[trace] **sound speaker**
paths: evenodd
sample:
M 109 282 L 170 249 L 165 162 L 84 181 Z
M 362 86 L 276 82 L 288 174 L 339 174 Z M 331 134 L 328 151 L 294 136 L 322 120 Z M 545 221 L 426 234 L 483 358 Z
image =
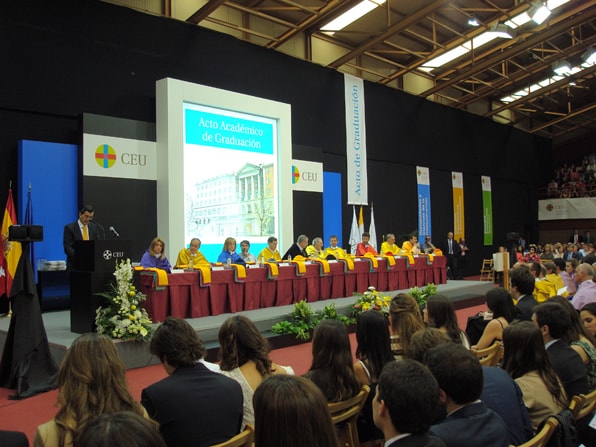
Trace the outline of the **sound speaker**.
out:
M 8 237 L 9 241 L 22 242 L 39 242 L 43 241 L 43 226 L 37 225 L 11 225 L 9 228 L 9 233 Z

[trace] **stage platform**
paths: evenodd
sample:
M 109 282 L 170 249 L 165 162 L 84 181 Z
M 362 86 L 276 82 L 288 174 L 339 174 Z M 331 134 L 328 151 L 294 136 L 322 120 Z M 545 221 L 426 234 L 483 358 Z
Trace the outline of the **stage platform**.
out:
M 51 353 L 59 365 L 68 348 L 79 334 L 70 331 L 70 311 L 51 311 L 43 314 L 44 323 L 50 346 Z M 449 280 L 446 284 L 438 285 L 438 293 L 445 295 L 453 302 L 456 309 L 464 308 L 478 305 L 482 303 L 484 294 L 494 286 L 492 282 L 459 280 Z M 287 318 L 293 307 L 291 305 L 239 312 L 252 320 L 263 334 L 267 337 L 271 337 L 272 345 L 276 347 L 275 339 L 277 335 L 270 332 L 272 325 Z M 221 314 L 221 315 L 205 317 L 187 320 L 195 329 L 209 352 L 208 359 L 215 360 L 213 356 L 218 347 L 217 335 L 221 324 L 233 314 Z M 127 369 L 147 366 L 159 362 L 150 354 L 146 343 L 130 342 L 122 342 L 116 341 L 116 348 Z M 312 308 L 319 312 L 325 305 L 334 303 L 339 314 L 346 315 L 350 312 L 356 298 L 352 297 L 332 299 L 311 303 Z M 0 319 L 0 345 L 3 349 L 10 323 L 10 317 Z M 392 296 L 400 292 L 407 292 L 408 290 L 385 292 Z

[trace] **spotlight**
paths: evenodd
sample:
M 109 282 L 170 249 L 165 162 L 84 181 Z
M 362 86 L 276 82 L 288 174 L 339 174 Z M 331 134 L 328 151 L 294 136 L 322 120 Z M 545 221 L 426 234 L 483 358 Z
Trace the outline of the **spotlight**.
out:
M 570 64 L 566 61 L 565 60 L 561 60 L 556 62 L 552 65 L 553 70 L 557 75 L 564 76 L 570 73 L 571 72 L 571 68 Z
M 530 17 L 536 24 L 540 25 L 549 17 L 551 13 L 550 9 L 545 5 L 547 4 L 543 3 L 535 3 L 529 8 L 528 13 Z
M 498 37 L 509 39 L 513 38 L 515 35 L 515 31 L 504 24 L 495 24 L 490 28 L 490 32 L 494 34 Z
M 472 15 L 468 18 L 468 22 L 467 22 L 469 26 L 476 27 L 480 26 L 480 22 L 479 21 L 474 15 Z
M 593 47 L 589 47 L 582 55 L 581 57 L 583 61 L 589 65 L 592 65 L 596 63 L 596 51 Z

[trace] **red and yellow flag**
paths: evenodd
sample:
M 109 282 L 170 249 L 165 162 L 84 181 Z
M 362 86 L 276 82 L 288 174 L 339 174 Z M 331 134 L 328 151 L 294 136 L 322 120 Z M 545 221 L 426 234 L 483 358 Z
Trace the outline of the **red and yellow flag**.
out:
M 9 226 L 18 224 L 11 189 L 9 189 L 8 198 L 3 219 L 1 232 L 2 244 L 2 249 L 0 255 L 0 295 L 5 293 L 9 296 L 11 289 L 13 280 L 22 251 L 20 242 L 8 241 L 8 236 Z

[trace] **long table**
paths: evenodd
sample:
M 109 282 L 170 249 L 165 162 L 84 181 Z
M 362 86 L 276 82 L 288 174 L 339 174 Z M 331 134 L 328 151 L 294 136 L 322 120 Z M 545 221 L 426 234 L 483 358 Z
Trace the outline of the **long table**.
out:
M 381 291 L 408 289 L 415 286 L 422 287 L 429 283 L 440 284 L 446 283 L 446 257 L 437 255 L 431 264 L 426 256 L 414 257 L 414 264 L 408 266 L 406 258 L 396 257 L 395 266 L 389 267 L 387 259 L 383 258 L 377 260 L 378 266 L 374 268 L 372 260 L 365 258 L 354 258 L 354 268 L 349 272 L 345 263 L 341 261 L 329 262 L 329 273 L 324 273 L 320 263 L 306 264 L 306 272 L 299 274 L 296 264 L 282 263 L 278 266 L 279 273 L 277 277 L 268 278 L 268 268 L 249 266 L 246 270 L 246 279 L 236 279 L 233 269 L 217 269 L 212 271 L 210 284 L 201 285 L 200 272 L 188 272 L 168 274 L 168 286 L 158 287 L 155 272 L 140 272 L 137 277 L 137 284 L 140 291 L 147 295 L 144 305 L 154 322 L 162 321 L 169 315 L 181 318 L 194 318 L 292 304 L 305 299 L 309 302 L 351 296 L 356 292 L 365 292 L 370 285 Z

